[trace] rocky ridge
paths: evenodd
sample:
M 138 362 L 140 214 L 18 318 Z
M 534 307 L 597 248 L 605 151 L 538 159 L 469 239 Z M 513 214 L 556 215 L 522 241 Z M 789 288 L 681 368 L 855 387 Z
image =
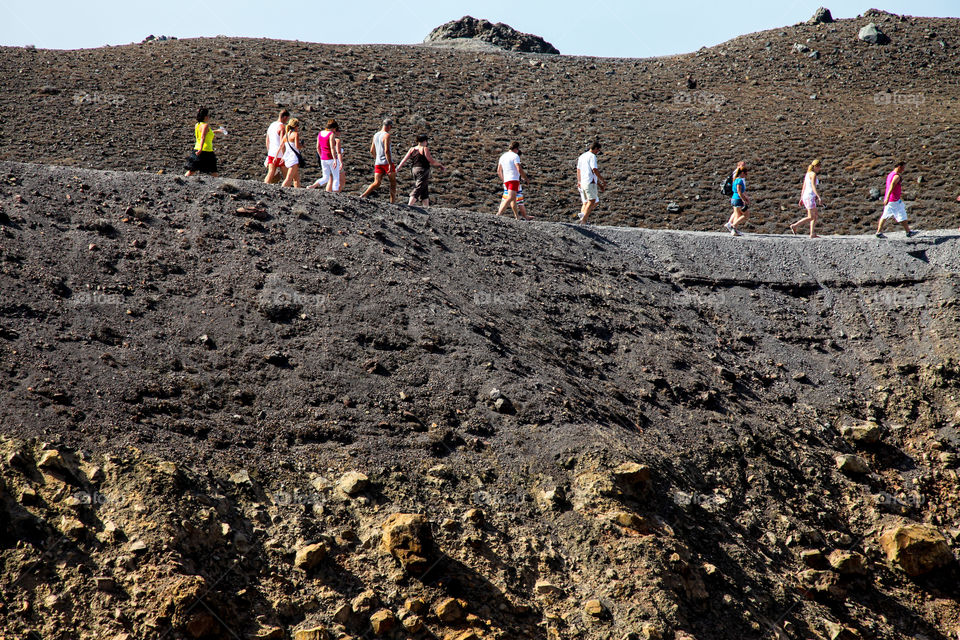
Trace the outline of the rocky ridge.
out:
M 522 53 L 559 54 L 559 50 L 539 36 L 519 32 L 504 23 L 492 23 L 486 20 L 465 16 L 460 19 L 446 23 L 436 28 L 425 38 L 424 43 L 433 45 L 458 44 L 466 40 L 470 41 L 486 43 L 500 49 Z

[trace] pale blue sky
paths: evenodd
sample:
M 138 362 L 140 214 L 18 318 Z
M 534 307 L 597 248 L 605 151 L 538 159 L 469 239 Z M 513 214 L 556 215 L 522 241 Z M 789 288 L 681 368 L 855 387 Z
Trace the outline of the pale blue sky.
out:
M 284 39 L 331 43 L 376 43 L 409 44 L 420 42 L 433 27 L 468 14 L 543 36 L 565 54 L 623 57 L 643 57 L 690 52 L 750 32 L 781 27 L 807 20 L 824 0 L 811 1 L 801 0 L 667 0 L 663 2 L 600 0 L 547 2 L 530 0 L 374 0 L 322 2 L 274 2 L 167 0 L 160 2 L 84 0 L 49 0 L 39 3 L 0 0 L 0 45 L 33 45 L 44 48 L 81 48 L 138 42 L 149 34 L 188 37 L 223 35 Z M 891 12 L 922 16 L 960 16 L 959 0 L 867 0 L 863 2 L 825 0 L 836 18 L 852 18 L 874 6 Z

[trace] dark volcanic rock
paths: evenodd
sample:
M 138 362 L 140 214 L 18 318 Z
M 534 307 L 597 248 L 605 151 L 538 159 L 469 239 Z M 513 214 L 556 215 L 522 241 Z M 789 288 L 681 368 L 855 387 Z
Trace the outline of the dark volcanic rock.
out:
M 504 23 L 492 23 L 486 20 L 466 16 L 458 20 L 449 22 L 434 29 L 423 42 L 430 44 L 444 43 L 453 40 L 472 39 L 489 43 L 501 49 L 529 53 L 560 54 L 559 50 L 539 36 L 519 32 Z
M 831 23 L 834 21 L 831 13 L 829 9 L 822 7 L 820 7 L 808 22 L 810 24 L 816 24 Z

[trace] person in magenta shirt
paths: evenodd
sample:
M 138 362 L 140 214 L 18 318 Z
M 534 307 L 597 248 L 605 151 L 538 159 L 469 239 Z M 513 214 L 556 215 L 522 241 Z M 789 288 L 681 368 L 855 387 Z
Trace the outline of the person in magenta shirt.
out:
M 314 189 L 325 187 L 327 192 L 339 192 L 341 185 L 342 152 L 340 142 L 340 131 L 338 123 L 334 119 L 330 119 L 323 130 L 318 134 L 317 145 L 317 152 L 320 162 L 323 176 L 307 188 Z
M 885 195 L 883 201 L 884 209 L 879 221 L 876 234 L 877 238 L 884 238 L 882 231 L 886 219 L 891 218 L 902 225 L 908 238 L 917 233 L 911 230 L 908 223 L 908 215 L 902 197 L 902 177 L 905 163 L 901 161 L 895 165 L 893 170 L 887 175 Z

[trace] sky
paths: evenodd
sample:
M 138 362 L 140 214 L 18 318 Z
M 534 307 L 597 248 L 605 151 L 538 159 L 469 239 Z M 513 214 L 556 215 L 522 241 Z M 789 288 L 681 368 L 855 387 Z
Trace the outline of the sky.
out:
M 170 0 L 162 1 L 45 0 L 39 7 L 27 2 L 0 0 L 0 45 L 66 49 L 137 43 L 150 34 L 182 37 L 239 36 L 347 44 L 413 44 L 421 41 L 436 25 L 468 15 L 508 24 L 521 31 L 543 36 L 564 54 L 617 57 L 647 57 L 691 52 L 748 33 L 787 26 L 809 19 L 824 0 L 813 1 L 799 0 L 667 0 L 659 3 L 636 0 L 541 1 L 537 0 L 377 0 L 322 2 L 273 2 Z M 960 0 L 871 0 L 864 2 L 825 0 L 835 18 L 854 18 L 873 6 L 893 13 L 919 16 L 960 17 Z

